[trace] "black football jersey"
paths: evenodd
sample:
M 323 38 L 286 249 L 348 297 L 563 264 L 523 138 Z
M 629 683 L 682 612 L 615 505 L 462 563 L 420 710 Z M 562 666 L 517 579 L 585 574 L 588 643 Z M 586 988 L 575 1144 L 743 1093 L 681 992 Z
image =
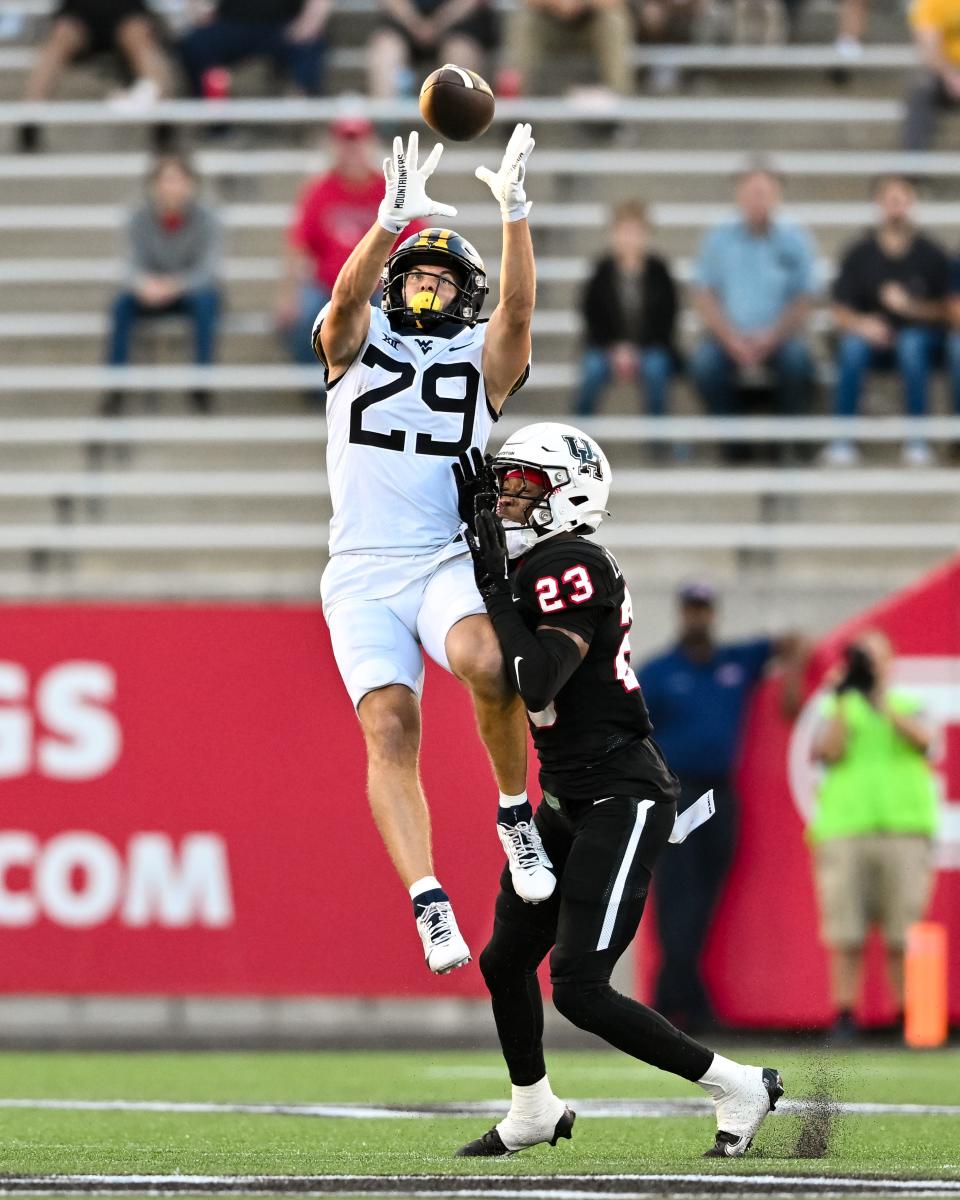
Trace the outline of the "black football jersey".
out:
M 531 631 L 544 624 L 566 627 L 590 642 L 583 660 L 546 710 L 528 715 L 541 766 L 540 778 L 544 789 L 561 798 L 581 800 L 616 794 L 634 795 L 656 800 L 675 800 L 677 783 L 649 736 L 653 730 L 638 680 L 630 665 L 630 632 L 633 618 L 631 598 L 616 560 L 605 547 L 579 536 L 554 538 L 532 549 L 512 572 L 511 581 L 519 612 Z

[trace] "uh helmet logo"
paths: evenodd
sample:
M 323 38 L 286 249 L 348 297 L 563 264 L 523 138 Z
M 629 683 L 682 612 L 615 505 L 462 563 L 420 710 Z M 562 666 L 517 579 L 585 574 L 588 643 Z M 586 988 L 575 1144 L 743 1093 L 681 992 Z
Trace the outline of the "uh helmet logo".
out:
M 603 481 L 603 470 L 602 463 L 593 446 L 587 439 L 573 435 L 563 435 L 571 456 L 579 461 L 579 469 L 581 473 L 592 473 L 595 479 Z

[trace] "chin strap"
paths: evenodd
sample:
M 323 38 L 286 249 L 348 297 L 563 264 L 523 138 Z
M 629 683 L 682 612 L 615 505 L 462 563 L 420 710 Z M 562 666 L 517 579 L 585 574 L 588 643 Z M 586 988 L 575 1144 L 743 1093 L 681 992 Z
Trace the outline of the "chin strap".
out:
M 511 560 L 521 557 L 538 541 L 536 531 L 530 527 L 517 525 L 513 522 L 503 521 L 507 550 L 507 557 Z

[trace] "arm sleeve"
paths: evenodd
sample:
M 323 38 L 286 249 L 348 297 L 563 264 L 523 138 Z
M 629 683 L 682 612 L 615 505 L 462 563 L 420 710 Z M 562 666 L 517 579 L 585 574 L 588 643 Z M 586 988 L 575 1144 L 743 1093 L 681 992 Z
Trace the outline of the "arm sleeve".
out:
M 139 276 L 150 273 L 148 267 L 142 218 L 140 212 L 134 212 L 128 222 L 126 232 L 127 256 L 126 264 L 125 281 L 128 288 L 132 289 Z
M 667 343 L 672 344 L 674 340 L 676 323 L 679 307 L 677 288 L 668 264 L 664 260 L 662 264 L 664 299 L 661 316 Z
M 758 679 L 763 673 L 768 663 L 775 652 L 775 645 L 772 639 L 764 638 L 742 643 L 736 647 L 739 659 L 745 670 L 752 680 Z
M 930 299 L 941 300 L 950 294 L 952 281 L 952 270 L 949 258 L 940 245 L 935 242 L 931 242 L 932 250 L 930 276 Z
M 589 643 L 601 615 L 600 609 L 587 610 L 552 621 L 549 625 L 541 625 L 535 633 L 527 627 L 510 594 L 497 593 L 486 600 L 486 606 L 503 652 L 512 686 L 518 691 L 527 709 L 532 712 L 539 712 L 548 707 L 582 661 L 579 648 L 560 628 L 568 628 Z
M 609 343 L 610 337 L 600 310 L 602 306 L 600 282 L 601 263 L 597 263 L 590 278 L 582 290 L 581 309 L 589 344 L 596 346 L 604 346 Z
M 929 30 L 940 31 L 941 27 L 931 4 L 930 0 L 913 0 L 908 13 L 909 21 L 914 31 Z
M 854 247 L 848 247 L 841 261 L 839 270 L 832 287 L 832 297 L 835 302 L 848 308 L 856 310 L 858 306 L 857 301 L 858 299 L 854 281 L 854 275 L 856 260 Z
M 815 258 L 812 238 L 805 229 L 796 228 L 794 234 L 797 250 L 796 269 L 792 285 L 792 299 L 813 295 L 816 289 L 815 278 Z
M 718 243 L 722 233 L 718 228 L 707 233 L 700 245 L 694 273 L 695 283 L 699 286 L 718 293 L 721 289 L 721 268 Z
M 188 272 L 183 276 L 184 285 L 191 291 L 216 285 L 220 271 L 222 232 L 219 220 L 212 211 L 207 210 L 204 215 L 203 241 L 199 257 Z

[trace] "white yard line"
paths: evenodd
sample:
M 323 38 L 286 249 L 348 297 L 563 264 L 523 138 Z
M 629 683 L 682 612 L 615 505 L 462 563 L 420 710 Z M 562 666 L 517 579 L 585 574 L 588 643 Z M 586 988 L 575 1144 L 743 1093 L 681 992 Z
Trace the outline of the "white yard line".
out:
M 359 1103 L 247 1103 L 104 1099 L 98 1100 L 59 1098 L 0 1098 L 0 1109 L 125 1112 L 268 1115 L 367 1120 L 380 1119 L 418 1119 L 426 1117 L 502 1116 L 507 1108 L 506 1100 L 461 1101 L 423 1105 L 371 1105 Z M 707 1099 L 573 1099 L 567 1100 L 581 1118 L 628 1118 L 639 1119 L 705 1116 L 713 1113 L 712 1102 Z M 906 1104 L 837 1101 L 833 1110 L 838 1115 L 899 1116 L 937 1116 L 960 1117 L 960 1105 L 942 1104 Z M 796 1099 L 780 1101 L 777 1113 L 800 1114 L 811 1108 L 819 1110 L 823 1102 Z

